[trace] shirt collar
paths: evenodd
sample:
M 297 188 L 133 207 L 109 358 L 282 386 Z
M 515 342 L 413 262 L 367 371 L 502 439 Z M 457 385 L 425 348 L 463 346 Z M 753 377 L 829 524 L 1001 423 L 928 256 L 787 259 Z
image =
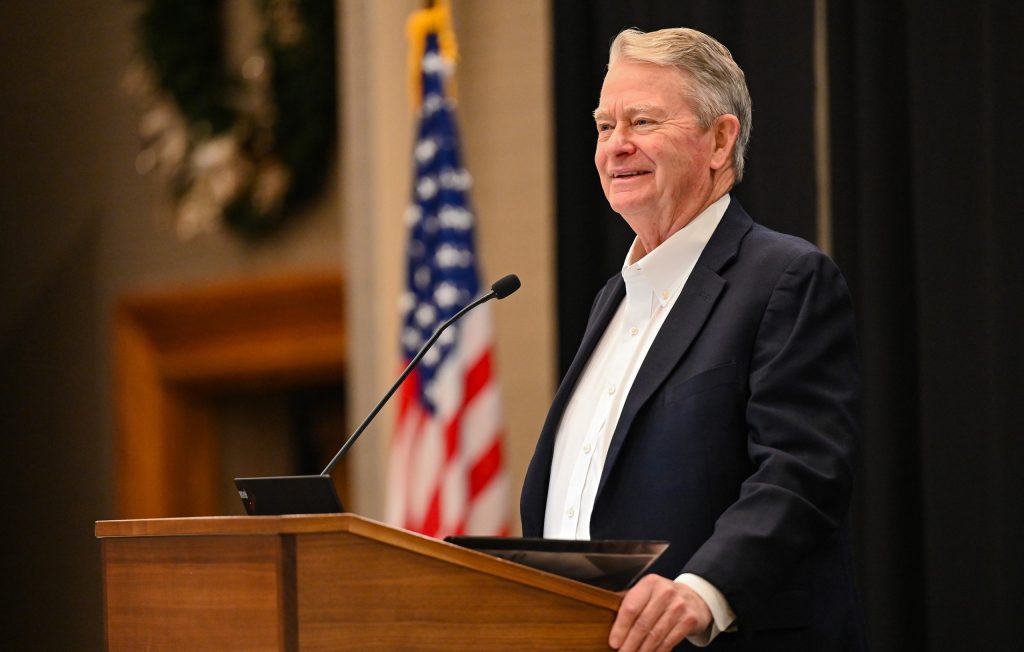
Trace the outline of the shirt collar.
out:
M 626 258 L 621 272 L 625 283 L 627 310 L 633 321 L 649 319 L 658 307 L 665 307 L 680 289 L 691 272 L 704 248 L 707 244 L 730 203 L 730 196 L 727 192 L 681 229 L 633 264 L 629 264 L 630 259 L 640 246 L 639 240 L 635 239 Z

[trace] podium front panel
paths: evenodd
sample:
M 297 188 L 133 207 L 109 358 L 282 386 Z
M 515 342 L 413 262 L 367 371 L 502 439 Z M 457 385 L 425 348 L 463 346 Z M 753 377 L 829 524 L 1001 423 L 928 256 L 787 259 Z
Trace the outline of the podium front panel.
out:
M 297 650 L 297 634 L 294 623 L 294 554 L 289 554 L 287 539 L 277 536 L 205 536 L 201 537 L 161 537 L 105 539 L 102 544 L 107 642 L 109 650 Z
M 301 650 L 374 649 L 407 650 L 607 650 L 607 639 L 615 613 L 569 598 L 474 570 L 453 565 L 442 560 L 354 535 L 310 534 L 296 537 L 299 639 Z

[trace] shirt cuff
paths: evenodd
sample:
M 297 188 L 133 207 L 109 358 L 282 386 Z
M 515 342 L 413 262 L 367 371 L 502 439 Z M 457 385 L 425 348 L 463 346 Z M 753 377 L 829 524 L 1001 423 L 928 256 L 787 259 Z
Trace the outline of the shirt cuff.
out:
M 693 634 L 686 638 L 690 643 L 698 647 L 707 647 L 722 631 L 735 631 L 733 624 L 736 617 L 724 595 L 711 583 L 699 576 L 691 573 L 685 573 L 677 577 L 675 581 L 687 586 L 699 595 L 708 606 L 712 616 L 712 621 L 708 628 L 702 632 Z

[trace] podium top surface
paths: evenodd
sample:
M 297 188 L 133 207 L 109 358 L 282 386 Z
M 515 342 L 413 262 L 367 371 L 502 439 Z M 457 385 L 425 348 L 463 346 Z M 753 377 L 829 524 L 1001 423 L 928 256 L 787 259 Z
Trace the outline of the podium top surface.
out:
M 105 540 L 156 537 L 252 536 L 270 536 L 320 534 L 346 534 L 358 536 L 446 562 L 570 597 L 592 605 L 617 611 L 622 595 L 527 567 L 426 536 L 400 529 L 350 513 L 339 514 L 269 516 L 227 516 L 96 521 L 95 537 Z
M 357 532 L 367 528 L 371 532 L 378 529 L 395 530 L 389 526 L 351 513 L 338 514 L 325 514 L 270 516 L 220 516 L 96 521 L 95 533 L 97 538 L 161 536 L 244 535 L 265 535 L 340 532 Z M 404 533 L 413 536 L 420 536 L 410 532 Z

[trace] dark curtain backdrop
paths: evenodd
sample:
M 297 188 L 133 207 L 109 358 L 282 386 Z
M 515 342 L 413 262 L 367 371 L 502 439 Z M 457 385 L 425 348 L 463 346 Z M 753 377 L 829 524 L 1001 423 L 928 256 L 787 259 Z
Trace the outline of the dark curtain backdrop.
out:
M 858 313 L 865 382 L 863 468 L 852 514 L 869 639 L 873 650 L 1018 650 L 1017 624 L 1024 621 L 1024 561 L 1015 548 L 1024 535 L 1024 488 L 1014 474 L 1024 455 L 1024 430 L 1016 418 L 1024 384 L 1024 256 L 1016 249 L 1024 239 L 1020 121 L 1024 116 L 1020 87 L 1024 78 L 1024 3 L 1014 0 L 952 2 L 831 0 L 828 6 L 832 196 L 834 255 L 851 285 Z M 605 204 L 592 162 L 594 135 L 590 114 L 597 102 L 610 40 L 623 27 L 693 26 L 724 41 L 747 74 L 755 109 L 747 178 L 735 193 L 755 219 L 773 228 L 815 240 L 815 204 L 812 47 L 814 7 L 809 1 L 634 0 L 554 1 L 560 362 L 565 370 L 580 339 L 593 294 L 620 266 L 633 234 Z
M 1024 239 L 1020 121 L 1024 113 L 1020 88 L 1024 74 L 1024 4 L 1018 1 L 869 3 L 847 0 L 829 3 L 833 164 L 833 204 L 837 260 L 851 282 L 859 314 L 866 385 L 864 470 L 856 516 L 860 534 L 861 568 L 871 637 L 879 649 L 970 650 L 1020 650 L 1018 627 L 1024 618 L 1024 562 L 1015 548 L 1024 533 L 1024 487 L 1014 476 L 1024 453 L 1024 432 L 1018 417 L 1024 383 L 1024 266 L 1019 248 Z

